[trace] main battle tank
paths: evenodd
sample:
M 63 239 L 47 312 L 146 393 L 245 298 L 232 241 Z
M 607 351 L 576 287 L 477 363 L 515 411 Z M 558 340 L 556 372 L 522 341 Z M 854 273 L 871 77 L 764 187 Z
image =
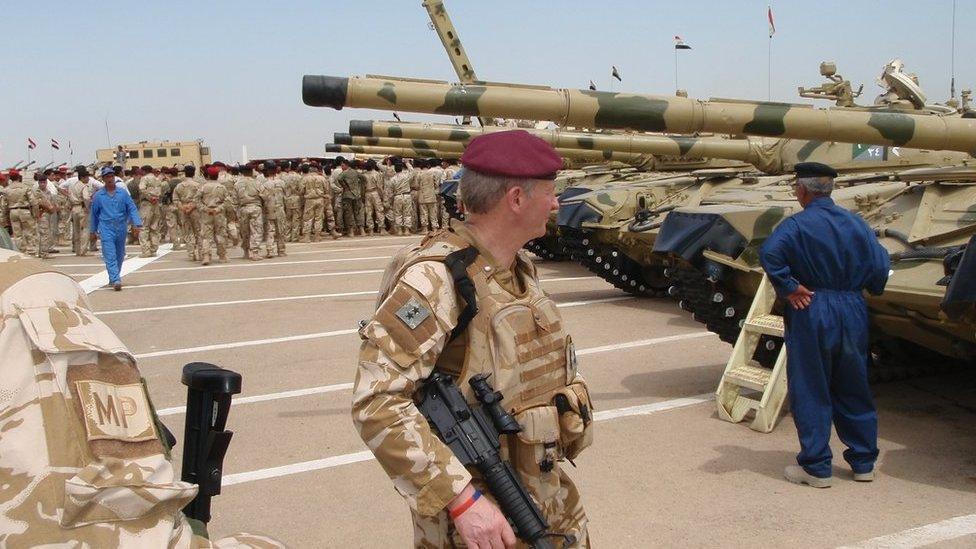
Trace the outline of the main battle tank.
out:
M 868 298 L 878 357 L 921 358 L 929 351 L 969 361 L 976 360 L 976 317 L 973 305 L 974 287 L 970 280 L 976 262 L 967 251 L 976 230 L 976 166 L 914 169 L 896 174 L 895 181 L 868 183 L 834 190 L 833 201 L 861 215 L 875 230 L 882 245 L 891 253 L 892 271 L 884 294 Z M 730 196 L 712 205 L 674 210 L 662 224 L 653 252 L 668 256 L 670 291 L 694 317 L 727 342 L 734 342 L 763 273 L 758 262 L 758 248 L 782 219 L 800 209 L 791 192 L 768 198 L 761 206 L 751 198 Z M 766 340 L 760 362 L 768 362 L 779 341 Z M 948 295 L 947 286 L 955 281 L 956 291 Z
M 384 77 L 346 78 L 306 76 L 302 86 L 305 104 L 338 108 L 345 106 L 454 115 L 473 114 L 502 117 L 547 119 L 563 126 L 688 133 L 706 131 L 737 135 L 764 136 L 972 153 L 976 148 L 976 120 L 963 115 L 919 114 L 888 109 L 825 109 L 779 103 L 726 100 L 701 101 L 686 98 L 487 84 L 462 86 L 430 81 L 403 80 Z M 879 334 L 888 341 L 909 341 L 946 355 L 971 357 L 972 340 L 976 335 L 970 310 L 963 307 L 962 321 L 951 321 L 938 307 L 946 295 L 944 287 L 935 285 L 943 276 L 933 279 L 946 253 L 965 259 L 954 239 L 968 241 L 976 225 L 973 197 L 966 194 L 976 179 L 965 167 L 957 180 L 944 183 L 934 174 L 931 181 L 903 183 L 905 190 L 892 197 L 860 185 L 850 187 L 853 196 L 844 199 L 863 209 L 877 203 L 884 213 L 872 222 L 879 230 L 909 223 L 913 231 L 903 242 L 882 231 L 882 242 L 890 248 L 900 241 L 906 253 L 896 257 L 896 266 L 923 282 L 915 285 L 901 285 L 898 268 L 887 292 L 871 304 Z M 729 271 L 747 249 L 755 250 L 765 231 L 755 230 L 725 254 L 726 262 L 701 245 L 695 250 L 694 242 L 721 242 L 720 234 L 734 234 L 733 227 L 747 226 L 772 229 L 789 209 L 777 215 L 772 198 L 760 193 L 761 206 L 717 206 L 716 224 L 691 224 L 662 243 L 664 231 L 655 245 L 659 251 L 687 260 L 701 257 Z M 666 217 L 670 226 L 678 227 L 678 219 L 694 219 L 703 212 L 676 210 Z M 732 224 L 742 209 L 751 210 L 751 223 Z M 698 268 L 707 280 L 718 278 L 707 268 Z M 954 225 L 951 231 L 939 233 L 938 222 Z M 743 283 L 749 279 L 732 278 L 732 285 Z M 749 289 L 740 289 L 742 295 L 752 295 Z M 710 295 L 714 301 L 725 296 Z

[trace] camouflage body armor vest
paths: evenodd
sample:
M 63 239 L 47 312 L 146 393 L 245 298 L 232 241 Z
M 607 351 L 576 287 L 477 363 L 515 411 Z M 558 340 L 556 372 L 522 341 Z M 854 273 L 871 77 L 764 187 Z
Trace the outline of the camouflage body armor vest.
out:
M 574 347 L 571 338 L 565 333 L 556 304 L 540 287 L 533 264 L 519 252 L 513 273 L 524 285 L 521 295 L 514 295 L 500 285 L 493 276 L 495 268 L 480 254 L 464 269 L 475 288 L 478 311 L 465 330 L 444 347 L 436 364 L 437 369 L 452 375 L 469 403 L 478 403 L 467 380 L 480 373 L 490 373 L 489 383 L 504 396 L 502 404 L 518 421 L 523 430 L 515 436 L 502 436 L 502 451 L 546 512 L 547 503 L 557 496 L 560 486 L 558 462 L 565 458 L 572 459 L 592 443 L 592 405 L 585 382 L 578 373 Z M 409 267 L 424 261 L 444 262 L 449 254 L 471 246 L 462 237 L 448 229 L 434 233 L 415 248 L 402 252 L 384 276 L 378 303 L 382 303 L 397 281 Z M 458 298 L 458 306 L 463 309 L 464 299 Z

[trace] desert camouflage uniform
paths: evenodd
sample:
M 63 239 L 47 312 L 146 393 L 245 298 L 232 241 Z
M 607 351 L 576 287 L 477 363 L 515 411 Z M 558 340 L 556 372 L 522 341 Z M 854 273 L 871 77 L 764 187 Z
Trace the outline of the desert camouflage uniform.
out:
M 334 237 L 338 236 L 335 229 L 335 222 L 332 205 L 331 190 L 327 178 L 319 173 L 309 173 L 301 178 L 300 182 L 304 200 L 303 225 L 302 242 L 317 241 L 321 239 L 324 225 Z
M 38 203 L 38 217 L 35 225 L 36 229 L 38 244 L 37 249 L 37 257 L 44 259 L 49 256 L 49 251 L 54 247 L 53 232 L 57 228 L 54 215 L 57 211 L 55 195 L 51 195 L 50 186 L 45 189 L 37 189 Z
M 281 547 L 272 539 L 244 534 L 212 542 L 193 534 L 189 522 L 179 511 L 196 495 L 198 486 L 179 481 L 159 435 L 158 421 L 132 354 L 93 312 L 83 291 L 69 278 L 15 252 L 0 249 L 0 351 L 3 357 L 3 374 L 0 381 L 0 547 L 131 547 L 136 548 Z
M 200 183 L 193 178 L 185 178 L 175 188 L 173 194 L 173 202 L 177 207 L 178 219 L 189 259 L 194 260 L 199 260 L 200 208 L 199 204 L 200 190 Z
M 280 255 L 285 255 L 285 240 L 287 229 L 285 224 L 284 201 L 284 194 L 280 179 L 273 177 L 264 179 L 261 183 L 261 197 L 264 208 L 264 220 L 266 257 L 270 258 Z
M 449 343 L 448 338 L 461 312 L 451 276 L 443 261 L 446 254 L 478 243 L 461 222 L 452 222 L 451 229 L 437 232 L 412 249 L 400 253 L 386 270 L 375 316 L 359 331 L 363 340 L 355 385 L 352 415 L 360 434 L 411 508 L 416 547 L 454 547 L 461 542 L 444 507 L 471 481 L 490 498 L 477 471 L 468 471 L 432 431 L 412 400 L 417 388 L 435 367 L 458 377 L 458 385 L 469 402 L 476 402 L 467 380 L 480 373 L 490 373 L 493 386 L 505 396 L 501 406 L 512 412 L 524 430 L 517 435 L 501 437 L 502 456 L 510 461 L 545 516 L 552 531 L 575 535 L 581 546 L 588 546 L 587 521 L 577 489 L 559 465 L 564 458 L 574 459 L 592 440 L 592 405 L 582 377 L 578 374 L 572 341 L 564 332 L 556 304 L 542 291 L 533 265 L 521 251 L 512 269 L 496 266 L 484 249 L 466 271 L 476 286 L 478 312 L 463 335 Z M 566 396 L 571 409 L 561 415 L 553 402 L 558 393 Z M 420 320 L 412 326 L 405 317 L 420 312 Z
M 57 191 L 55 195 L 55 200 L 57 208 L 57 242 L 59 246 L 66 246 L 70 244 L 71 226 L 71 205 L 67 195 L 68 190 L 57 186 Z
M 367 234 L 372 234 L 374 227 L 374 220 L 376 230 L 382 234 L 386 234 L 384 208 L 383 201 L 381 195 L 384 179 L 382 174 L 378 171 L 374 170 L 370 170 L 361 176 L 364 183 L 364 206 L 365 226 Z
M 19 250 L 25 253 L 37 253 L 37 221 L 33 214 L 38 206 L 38 193 L 23 181 L 11 181 L 6 190 L 8 217 L 13 231 L 12 237 Z
M 348 235 L 360 234 L 364 231 L 362 207 L 362 191 L 361 176 L 355 169 L 351 167 L 340 173 L 336 180 L 337 184 L 341 187 L 341 192 L 343 227 Z
M 226 187 L 218 181 L 208 181 L 201 186 L 200 195 L 201 209 L 200 213 L 201 223 L 200 240 L 201 260 L 205 266 L 210 263 L 212 246 L 216 246 L 220 263 L 226 262 L 227 224 L 225 213 L 225 205 L 228 194 Z
M 280 177 L 284 192 L 284 200 L 286 223 L 288 229 L 287 236 L 287 241 L 292 242 L 298 241 L 303 227 L 302 190 L 302 176 L 295 172 L 290 171 L 282 173 Z
M 245 258 L 260 258 L 260 251 L 264 228 L 263 210 L 260 183 L 252 177 L 242 175 L 236 183 L 235 188 L 240 211 L 239 219 L 241 232 L 241 245 L 244 251 Z
M 227 223 L 227 234 L 230 246 L 235 247 L 240 245 L 241 243 L 238 213 L 239 208 L 237 200 L 236 185 L 237 177 L 225 171 L 221 171 L 218 176 L 217 181 L 223 185 L 227 190 L 227 197 L 224 204 L 225 216 Z
M 165 232 L 165 239 L 173 244 L 173 250 L 179 250 L 184 248 L 184 241 L 180 224 L 178 208 L 173 200 L 173 195 L 176 187 L 183 179 L 175 176 L 169 177 L 166 181 L 166 188 L 161 203 L 166 227 Z
M 89 218 L 92 195 L 93 195 L 91 184 L 79 180 L 74 182 L 68 190 L 68 198 L 70 205 L 71 235 L 72 252 L 79 256 L 88 255 L 89 237 Z
M 414 221 L 413 214 L 413 204 L 411 187 L 414 176 L 412 171 L 404 169 L 400 172 L 393 175 L 391 181 L 392 202 L 394 217 L 394 229 L 397 234 L 405 234 L 412 230 Z
M 417 193 L 417 197 L 420 214 L 419 229 L 424 232 L 431 230 L 439 229 L 438 197 L 437 195 L 443 175 L 443 171 L 438 168 L 430 168 L 422 171 L 418 174 Z
M 443 198 L 440 194 L 440 190 L 438 187 L 438 205 L 440 213 L 441 225 L 445 227 L 449 224 L 450 218 L 450 213 L 447 208 Z M 440 168 L 443 172 L 443 176 L 440 183 L 454 178 L 456 171 L 452 166 L 447 168 Z
M 7 228 L 9 231 L 10 224 L 9 213 L 7 206 L 7 197 L 6 195 L 9 183 L 5 181 L 0 182 L 0 227 Z
M 382 191 L 385 215 L 385 219 L 387 226 L 391 231 L 395 231 L 396 229 L 393 205 L 393 200 L 394 194 L 393 190 L 392 179 L 396 172 L 392 166 L 381 166 L 381 171 L 383 175 L 383 182 Z
M 162 197 L 166 190 L 166 183 L 155 175 L 150 173 L 143 176 L 139 183 L 139 214 L 144 223 L 139 235 L 139 241 L 141 249 L 141 257 L 155 257 L 160 241 L 164 222 L 163 215 Z

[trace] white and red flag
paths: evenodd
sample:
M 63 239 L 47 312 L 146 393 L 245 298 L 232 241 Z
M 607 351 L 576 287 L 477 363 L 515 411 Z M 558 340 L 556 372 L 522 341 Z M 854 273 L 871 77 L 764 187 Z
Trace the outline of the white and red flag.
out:
M 767 10 L 768 28 L 768 32 L 769 38 L 772 38 L 776 31 L 773 13 L 770 6 L 768 6 Z
M 56 150 L 60 150 L 60 146 L 58 141 L 53 138 L 51 138 L 51 147 Z
M 27 138 L 28 146 L 29 149 L 35 149 L 37 145 L 35 141 L 31 138 Z

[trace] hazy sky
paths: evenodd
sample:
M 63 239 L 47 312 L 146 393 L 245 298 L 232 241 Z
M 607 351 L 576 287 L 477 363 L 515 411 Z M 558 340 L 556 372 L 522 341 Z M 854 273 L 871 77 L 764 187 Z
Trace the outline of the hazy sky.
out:
M 54 160 L 67 162 L 67 141 L 72 141 L 75 162 L 93 160 L 95 148 L 107 147 L 106 117 L 112 144 L 146 139 L 205 140 L 216 159 L 239 161 L 245 144 L 251 157 L 320 155 L 334 131 L 346 131 L 349 119 L 391 119 L 390 113 L 349 109 L 338 111 L 306 107 L 301 100 L 300 85 L 303 74 L 380 74 L 456 80 L 453 70 L 419 0 L 295 1 L 233 1 L 100 2 L 4 0 L 0 6 L 6 23 L 0 37 L 0 168 L 25 158 L 27 137 L 39 142 L 34 156 L 48 162 L 52 136 L 63 144 Z M 614 82 L 614 90 L 671 95 L 674 89 L 673 35 L 679 35 L 694 49 L 680 52 L 680 85 L 694 97 L 767 98 L 767 43 L 766 0 L 612 1 L 445 0 L 479 79 L 585 89 L 591 79 L 602 89 L 608 89 L 610 65 L 617 65 L 624 82 Z M 790 1 L 773 1 L 777 31 L 772 44 L 772 100 L 800 102 L 795 87 L 819 85 L 819 61 L 835 60 L 842 75 L 866 88 L 860 102 L 870 104 L 880 90 L 874 82 L 884 64 L 894 56 L 904 59 L 908 71 L 917 73 L 931 100 L 945 101 L 949 89 L 952 0 L 846 0 Z M 976 85 L 976 35 L 965 29 L 976 17 L 976 1 L 958 0 L 955 69 L 958 90 Z M 400 113 L 403 120 L 433 118 Z

